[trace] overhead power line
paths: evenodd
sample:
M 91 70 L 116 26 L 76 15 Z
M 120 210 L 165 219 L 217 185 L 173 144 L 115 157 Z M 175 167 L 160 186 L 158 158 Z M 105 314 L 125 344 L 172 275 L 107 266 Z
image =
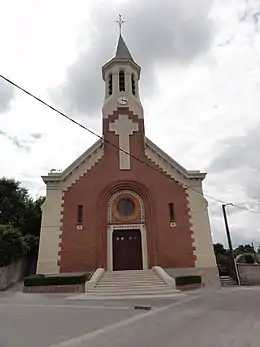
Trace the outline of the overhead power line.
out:
M 237 205 L 254 204 L 252 203 L 256 204 L 254 203 L 260 203 L 260 200 L 255 200 L 253 201 L 248 201 L 240 203 L 237 203 Z
M 93 135 L 115 148 L 123 152 L 144 165 L 157 172 L 167 178 L 168 178 L 172 179 L 162 171 L 145 162 L 139 158 L 126 151 L 122 149 L 118 146 L 111 142 L 105 139 L 92 130 L 83 125 L 59 110 L 53 106 L 49 104 L 33 94 L 12 81 L 6 77 L 0 74 L 0 77 L 7 82 L 25 93 L 39 102 L 52 110 L 56 112 L 70 121 L 79 126 Z M 190 189 L 199 194 L 207 198 L 214 200 L 219 203 L 226 204 L 227 202 L 223 200 L 219 199 L 207 194 L 201 192 L 193 187 L 186 184 L 175 179 L 176 181 L 185 187 Z M 253 213 L 260 214 L 260 213 L 234 204 L 232 204 L 233 206 Z

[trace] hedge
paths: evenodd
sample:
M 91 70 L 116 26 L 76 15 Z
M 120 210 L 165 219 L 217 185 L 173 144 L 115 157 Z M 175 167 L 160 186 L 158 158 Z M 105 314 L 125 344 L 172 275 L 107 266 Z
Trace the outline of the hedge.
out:
M 80 274 L 76 274 L 58 275 L 53 276 L 53 275 L 50 276 L 41 274 L 33 275 L 25 278 L 24 281 L 24 286 L 38 286 L 59 285 L 67 285 L 80 284 L 84 284 L 91 277 L 91 273 L 84 273 Z
M 176 284 L 177 286 L 181 286 L 191 284 L 200 284 L 201 282 L 201 276 L 195 275 L 197 276 L 182 276 L 175 278 Z

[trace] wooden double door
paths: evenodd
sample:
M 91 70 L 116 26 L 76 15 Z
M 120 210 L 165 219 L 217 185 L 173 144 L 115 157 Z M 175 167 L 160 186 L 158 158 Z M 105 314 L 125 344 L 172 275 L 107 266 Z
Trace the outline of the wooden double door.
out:
M 137 229 L 132 229 L 128 230 L 113 230 L 113 271 L 120 270 L 139 270 L 143 269 L 142 248 L 141 235 L 141 231 Z

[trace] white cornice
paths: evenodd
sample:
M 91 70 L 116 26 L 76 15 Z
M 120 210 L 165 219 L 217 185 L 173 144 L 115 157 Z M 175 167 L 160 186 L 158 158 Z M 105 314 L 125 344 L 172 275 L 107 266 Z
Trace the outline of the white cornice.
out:
M 62 182 L 93 155 L 98 149 L 102 147 L 103 143 L 103 139 L 99 139 L 87 150 L 62 172 L 51 172 L 47 175 L 41 177 L 46 184 L 52 182 L 55 186 L 58 182 Z M 168 164 L 172 168 L 177 171 L 180 175 L 189 180 L 198 180 L 202 181 L 205 177 L 207 173 L 202 173 L 199 171 L 189 171 L 184 168 L 157 146 L 150 140 L 145 136 L 145 141 L 146 147 L 148 147 L 151 151 L 157 155 L 159 160 L 162 160 Z
M 207 173 L 202 173 L 198 170 L 188 171 L 173 159 L 161 149 L 150 140 L 146 137 L 145 138 L 146 147 L 150 148 L 159 158 L 165 161 L 168 165 L 174 169 L 186 179 L 192 179 L 201 180 L 201 181 L 205 178 L 206 174 Z
M 52 182 L 59 182 L 63 181 L 71 174 L 81 165 L 93 155 L 98 149 L 102 147 L 103 143 L 103 139 L 99 139 L 99 140 L 95 142 L 92 146 L 81 155 L 70 165 L 63 171 L 61 172 L 51 172 L 47 175 L 46 176 L 42 176 L 42 178 L 45 183 Z

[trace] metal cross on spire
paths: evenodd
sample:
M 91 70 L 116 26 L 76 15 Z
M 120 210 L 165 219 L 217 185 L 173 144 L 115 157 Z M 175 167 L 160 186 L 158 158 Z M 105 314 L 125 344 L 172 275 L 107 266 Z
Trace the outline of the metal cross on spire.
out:
M 116 21 L 117 24 L 118 22 L 119 28 L 119 32 L 121 36 L 122 30 L 122 25 L 126 22 L 122 19 L 122 15 L 120 13 L 119 16 L 119 20 Z

